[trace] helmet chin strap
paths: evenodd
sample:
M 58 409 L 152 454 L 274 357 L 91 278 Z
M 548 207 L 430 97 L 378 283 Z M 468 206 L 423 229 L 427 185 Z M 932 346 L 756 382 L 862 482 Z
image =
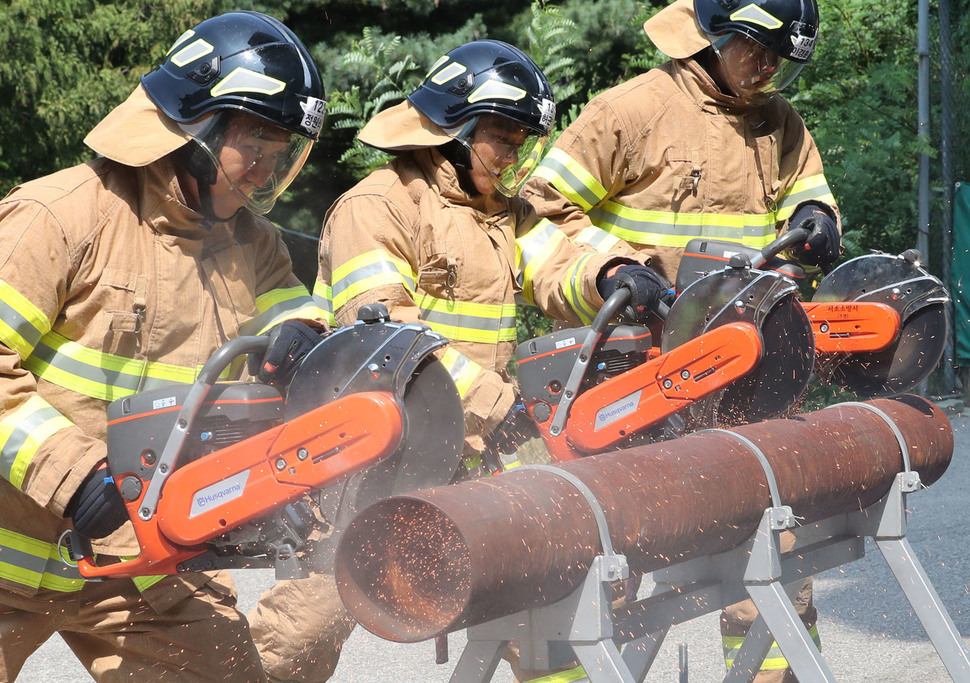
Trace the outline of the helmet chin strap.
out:
M 211 188 L 217 181 L 219 172 L 215 164 L 198 143 L 193 140 L 182 148 L 181 161 L 188 173 L 195 179 L 200 205 L 200 212 L 204 218 L 199 225 L 208 231 L 216 222 L 225 222 L 232 219 L 239 211 L 234 212 L 231 216 L 223 218 L 216 215 L 212 200 Z
M 476 196 L 480 195 L 473 182 L 470 175 L 471 167 L 471 151 L 463 144 L 457 140 L 452 140 L 438 147 L 441 153 L 452 165 L 455 168 L 461 189 L 471 196 Z

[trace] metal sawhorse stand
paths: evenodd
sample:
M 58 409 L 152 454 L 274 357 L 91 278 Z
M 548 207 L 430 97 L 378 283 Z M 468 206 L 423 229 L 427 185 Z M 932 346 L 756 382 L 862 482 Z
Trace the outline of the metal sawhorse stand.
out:
M 865 556 L 865 537 L 873 537 L 953 680 L 970 683 L 970 660 L 959 633 L 906 538 L 906 496 L 920 488 L 919 474 L 910 470 L 908 450 L 900 432 L 886 415 L 866 404 L 858 404 L 876 412 L 892 426 L 903 452 L 904 471 L 897 474 L 890 491 L 878 502 L 865 509 L 835 516 L 799 528 L 790 507 L 781 504 L 774 475 L 759 448 L 739 434 L 725 431 L 749 446 L 764 466 L 773 505 L 765 510 L 758 530 L 744 545 L 719 554 L 692 559 L 653 573 L 655 588 L 649 596 L 613 612 L 611 583 L 630 575 L 625 557 L 614 552 L 602 510 L 586 485 L 564 470 L 541 466 L 570 481 L 587 499 L 599 527 L 603 554 L 594 559 L 584 582 L 575 592 L 561 601 L 467 628 L 467 642 L 451 678 L 452 683 L 484 682 L 491 680 L 509 639 L 517 641 L 523 668 L 553 669 L 578 659 L 591 683 L 632 683 L 644 680 L 670 627 L 750 597 L 760 611 L 724 681 L 751 681 L 775 640 L 796 676 L 803 681 L 835 681 L 834 676 L 798 616 L 784 586 L 799 583 L 801 579 L 859 559 Z M 783 555 L 779 550 L 779 532 L 792 528 L 797 538 L 794 550 Z

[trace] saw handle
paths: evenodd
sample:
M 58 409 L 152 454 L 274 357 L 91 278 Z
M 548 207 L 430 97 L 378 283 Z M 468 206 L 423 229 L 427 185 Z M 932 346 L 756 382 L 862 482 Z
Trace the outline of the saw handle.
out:
M 138 514 L 140 518 L 147 521 L 154 515 L 161 495 L 161 491 L 166 479 L 177 466 L 178 459 L 192 425 L 214 383 L 234 359 L 244 354 L 264 352 L 269 345 L 269 338 L 265 336 L 241 336 L 230 340 L 216 351 L 204 365 L 188 394 L 178 414 L 175 426 L 164 446 L 156 468 L 150 480 Z
M 804 228 L 797 227 L 789 230 L 775 239 L 763 248 L 758 256 L 751 260 L 750 266 L 755 269 L 758 269 L 775 256 L 797 244 L 806 240 L 809 236 L 810 232 Z

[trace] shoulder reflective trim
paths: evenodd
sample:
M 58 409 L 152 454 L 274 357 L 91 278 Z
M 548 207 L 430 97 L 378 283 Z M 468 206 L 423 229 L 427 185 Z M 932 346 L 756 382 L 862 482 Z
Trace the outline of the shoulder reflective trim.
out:
M 565 152 L 557 147 L 553 147 L 535 170 L 535 175 L 543 178 L 550 182 L 557 190 L 573 203 L 581 207 L 584 212 L 588 211 L 604 199 L 607 195 L 606 190 L 596 178 Z
M 333 313 L 332 302 L 332 288 L 327 284 L 318 280 L 315 284 L 312 297 L 315 303 L 324 313 L 324 319 L 332 329 L 337 326 L 336 319 Z
M 504 82 L 497 79 L 490 79 L 471 92 L 466 100 L 471 104 L 486 100 L 506 100 L 515 102 L 523 99 L 528 95 L 527 91 L 523 89 Z
M 608 232 L 598 227 L 591 225 L 581 231 L 576 237 L 574 241 L 589 245 L 601 253 L 605 253 L 609 252 L 611 248 L 621 241 L 620 239 L 612 235 Z
M 56 544 L 29 537 L 20 533 L 0 528 L 0 577 L 33 588 L 46 588 L 63 592 L 73 592 L 83 587 L 84 582 L 76 568 L 61 563 Z
M 699 237 L 736 241 L 749 246 L 762 248 L 775 238 L 775 213 L 734 215 L 727 215 L 704 213 L 682 213 L 633 209 L 611 201 L 590 211 L 588 215 L 594 224 L 619 238 L 631 243 L 684 248 L 691 239 Z
M 504 341 L 514 341 L 516 337 L 516 304 L 487 304 L 468 302 L 459 302 L 437 298 L 421 292 L 414 298 L 422 313 L 422 321 L 435 331 L 451 340 L 484 343 L 496 343 Z
M 779 200 L 776 212 L 779 221 L 788 219 L 797 205 L 804 201 L 815 200 L 834 206 L 837 204 L 824 176 L 819 174 L 798 180 Z
M 410 265 L 405 261 L 394 257 L 382 250 L 374 250 L 357 256 L 338 267 L 333 272 L 332 296 L 333 310 L 338 310 L 355 296 L 377 287 L 389 285 L 401 285 L 414 295 L 416 275 Z
M 777 643 L 773 641 L 769 651 L 759 670 L 764 671 L 773 671 L 787 669 L 789 664 Z M 722 645 L 726 667 L 730 669 L 741 648 L 744 638 L 743 636 L 722 636 Z M 819 651 L 822 650 L 817 624 L 813 624 L 808 630 L 809 634 Z
M 578 681 L 583 681 L 588 680 L 584 668 L 581 666 L 575 668 L 560 672 L 528 680 L 523 683 L 572 683 Z
M 594 305 L 583 297 L 583 275 L 587 262 L 594 255 L 586 254 L 578 259 L 569 270 L 562 285 L 564 296 L 581 321 L 585 324 L 590 324 L 595 316 L 597 311 Z
M 445 351 L 441 359 L 442 363 L 456 384 L 460 397 L 464 398 L 477 377 L 484 370 L 481 366 L 459 352 L 449 347 Z
M 128 359 L 89 349 L 54 332 L 48 332 L 31 356 L 23 362 L 24 367 L 45 380 L 87 396 L 109 401 L 141 391 L 172 383 L 193 383 L 200 368 L 186 368 L 160 362 Z
M 272 95 L 283 91 L 286 85 L 284 81 L 241 67 L 237 67 L 211 89 L 210 93 L 212 97 L 219 97 L 235 93 L 254 93 Z
M 266 331 L 279 322 L 296 317 L 312 319 L 324 319 L 325 312 L 319 308 L 303 286 L 276 289 L 258 297 L 256 303 L 259 315 L 246 323 L 240 326 L 240 335 L 257 335 Z
M 172 63 L 179 67 L 182 67 L 213 52 L 215 47 L 201 38 L 197 40 L 181 49 L 171 57 Z
M 530 302 L 534 302 L 533 285 L 535 274 L 547 261 L 550 255 L 561 241 L 566 238 L 565 234 L 553 223 L 547 219 L 543 218 L 526 234 L 516 239 L 516 263 L 521 279 L 520 284 L 524 298 Z
M 40 340 L 52 327 L 51 322 L 43 312 L 7 282 L 0 280 L 0 341 L 24 358 L 28 357 Z
M 20 490 L 28 467 L 41 444 L 53 434 L 74 425 L 39 396 L 33 396 L 15 411 L 6 413 L 0 423 L 0 475 Z

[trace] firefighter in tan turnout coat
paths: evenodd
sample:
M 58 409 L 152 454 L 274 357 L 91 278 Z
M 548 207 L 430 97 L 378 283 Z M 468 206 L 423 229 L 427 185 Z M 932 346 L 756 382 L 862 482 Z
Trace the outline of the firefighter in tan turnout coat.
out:
M 685 245 L 696 236 L 730 240 L 761 249 L 790 226 L 811 227 L 809 239 L 789 254 L 813 272 L 831 266 L 840 254 L 840 218 L 815 145 L 799 114 L 778 93 L 794 79 L 813 54 L 818 28 L 816 0 L 677 0 L 644 23 L 649 38 L 672 60 L 595 97 L 557 140 L 522 192 L 542 218 L 538 229 L 551 221 L 574 239 L 606 252 L 650 254 L 657 272 L 674 281 Z M 726 663 L 729 667 L 757 612 L 749 601 L 725 609 L 720 622 Z M 774 644 L 756 681 L 793 680 L 785 659 Z M 797 594 L 796 607 L 810 633 L 818 641 L 810 578 Z M 783 534 L 783 541 L 791 546 L 792 534 Z
M 164 383 L 192 382 L 208 356 L 233 336 L 262 333 L 284 318 L 324 319 L 294 274 L 277 229 L 262 217 L 302 165 L 323 121 L 323 93 L 318 74 L 302 43 L 280 22 L 257 13 L 233 12 L 203 21 L 176 41 L 164 64 L 149 74 L 125 102 L 108 114 L 84 140 L 101 158 L 18 186 L 0 204 L 0 389 L 4 407 L 0 420 L 0 680 L 14 680 L 28 656 L 57 631 L 96 680 L 168 681 L 203 680 L 265 681 L 247 624 L 236 606 L 235 589 L 227 572 L 84 582 L 75 568 L 64 564 L 59 539 L 70 526 L 91 539 L 101 558 L 131 556 L 139 551 L 122 501 L 106 467 L 106 403 Z
M 496 41 L 476 41 L 454 49 L 433 66 L 425 82 L 404 102 L 375 116 L 358 135 L 364 143 L 392 153 L 396 157 L 339 198 L 327 214 L 320 245 L 320 263 L 314 297 L 333 312 L 337 324 L 353 324 L 360 305 L 383 302 L 394 321 L 423 323 L 451 340 L 442 357 L 461 393 L 466 419 L 465 459 L 474 470 L 480 452 L 514 453 L 524 416 L 516 406 L 516 389 L 506 370 L 516 342 L 516 297 L 536 305 L 551 318 L 589 322 L 603 303 L 603 296 L 622 279 L 637 297 L 644 315 L 667 288 L 646 265 L 646 256 L 620 257 L 573 245 L 554 225 L 535 230 L 535 214 L 516 194 L 540 155 L 555 115 L 550 85 L 531 59 L 516 48 Z M 319 681 L 328 679 L 354 623 L 341 604 L 331 575 L 319 574 L 307 579 L 279 584 L 266 594 L 249 617 L 269 676 L 283 680 Z

